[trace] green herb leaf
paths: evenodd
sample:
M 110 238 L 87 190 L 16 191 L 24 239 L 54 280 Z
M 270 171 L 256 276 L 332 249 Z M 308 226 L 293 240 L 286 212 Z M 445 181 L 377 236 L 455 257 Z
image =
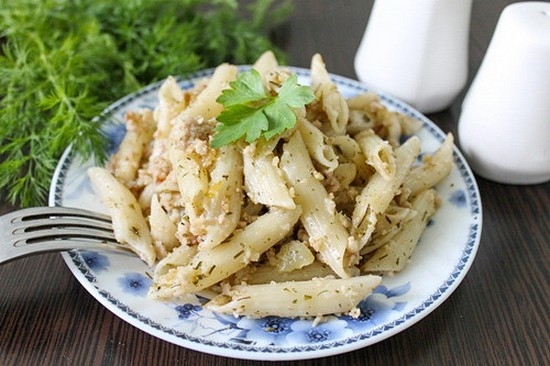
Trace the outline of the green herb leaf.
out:
M 300 108 L 314 100 L 315 96 L 310 87 L 298 85 L 297 75 L 292 75 L 284 82 L 277 95 L 270 95 L 264 87 L 261 76 L 254 68 L 249 71 L 239 73 L 236 80 L 230 83 L 230 88 L 224 90 L 216 101 L 226 107 L 217 119 L 220 123 L 216 128 L 216 132 L 211 142 L 212 146 L 216 148 L 229 144 L 243 138 L 248 144 L 262 137 L 269 139 L 295 126 L 297 118 L 293 108 Z

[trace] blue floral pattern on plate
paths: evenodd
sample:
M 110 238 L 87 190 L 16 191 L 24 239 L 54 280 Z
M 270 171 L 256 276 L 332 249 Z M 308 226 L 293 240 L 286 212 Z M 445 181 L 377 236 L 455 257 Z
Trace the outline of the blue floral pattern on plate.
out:
M 123 277 L 119 277 L 118 280 L 119 285 L 125 293 L 130 295 L 144 297 L 147 295 L 149 287 L 152 285 L 152 281 L 150 277 L 147 277 L 140 273 L 136 272 L 128 272 L 130 273 L 125 273 Z
M 94 272 L 99 273 L 103 271 L 107 271 L 110 265 L 109 258 L 105 255 L 96 252 L 90 251 L 81 251 L 81 258 L 88 267 Z
M 358 306 L 362 312 L 355 318 L 348 315 L 332 316 L 318 324 L 309 320 L 268 317 L 260 319 L 249 319 L 214 313 L 203 308 L 204 299 L 194 298 L 178 303 L 167 303 L 150 300 L 145 294 L 151 280 L 150 268 L 135 257 L 120 254 L 93 252 L 69 252 L 62 255 L 72 273 L 94 297 L 111 311 L 131 324 L 154 336 L 185 347 L 208 353 L 244 359 L 283 360 L 317 358 L 349 351 L 376 343 L 405 329 L 424 317 L 440 305 L 458 286 L 473 262 L 481 234 L 482 214 L 479 192 L 471 171 L 459 150 L 454 148 L 454 166 L 449 177 L 436 187 L 444 202 L 423 235 L 408 267 L 397 275 L 385 277 L 382 284 Z M 95 198 L 86 175 L 86 169 L 92 165 L 91 161 L 83 162 L 73 157 L 69 147 L 58 164 L 50 191 L 50 204 L 72 206 L 105 211 L 105 207 Z M 370 90 L 376 92 L 388 107 L 419 119 L 424 124 L 418 135 L 421 139 L 423 154 L 434 151 L 444 139 L 445 134 L 429 120 L 407 105 L 379 91 L 369 89 L 359 82 L 332 74 L 333 80 L 346 98 Z M 121 123 L 125 112 L 142 108 L 154 108 L 157 103 L 157 93 L 160 82 L 124 98 L 110 106 L 104 113 L 111 123 L 106 130 L 111 142 L 111 151 L 115 150 L 125 130 Z M 211 75 L 211 68 L 178 80 L 182 88 L 190 88 L 200 79 Z M 310 83 L 309 69 L 289 68 L 298 74 L 301 84 Z

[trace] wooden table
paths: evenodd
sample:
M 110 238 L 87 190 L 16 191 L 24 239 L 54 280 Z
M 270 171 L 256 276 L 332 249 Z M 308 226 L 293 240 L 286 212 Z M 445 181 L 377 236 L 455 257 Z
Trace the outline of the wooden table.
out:
M 427 317 L 405 331 L 372 346 L 352 352 L 316 360 L 282 363 L 306 365 L 550 365 L 550 290 L 548 285 L 550 241 L 550 184 L 523 186 L 504 185 L 478 178 L 483 203 L 484 222 L 481 244 L 475 261 L 464 281 L 448 300 Z M 0 267 L 0 365 L 7 365 L 231 365 L 259 365 L 263 362 L 231 359 L 196 352 L 157 339 L 131 326 L 110 313 L 83 289 L 67 268 L 59 254 L 46 254 L 10 263 Z M 317 51 L 323 55 L 330 72 L 354 78 L 353 58 L 364 31 L 372 5 L 372 0 L 337 1 L 301 0 L 295 2 L 295 11 L 290 21 L 274 35 L 288 55 L 290 64 L 308 68 L 311 57 Z M 470 42 L 470 81 L 477 70 L 490 40 L 500 13 L 512 0 L 474 0 Z M 449 110 L 428 116 L 444 130 L 456 133 L 461 97 Z M 4 213 L 14 208 L 2 203 L 0 210 Z

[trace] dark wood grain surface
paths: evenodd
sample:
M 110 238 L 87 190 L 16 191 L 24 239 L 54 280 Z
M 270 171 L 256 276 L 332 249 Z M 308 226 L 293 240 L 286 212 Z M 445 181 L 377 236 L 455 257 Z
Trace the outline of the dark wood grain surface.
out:
M 293 365 L 550 365 L 550 290 L 549 286 L 550 218 L 550 184 L 522 186 L 505 185 L 478 178 L 484 213 L 484 221 L 480 247 L 476 258 L 466 278 L 450 298 L 426 318 L 404 331 L 386 340 L 360 350 L 321 359 L 280 363 Z M 0 267 L 0 365 L 261 365 L 261 361 L 236 360 L 192 351 L 155 338 L 121 320 L 108 311 L 83 289 L 65 265 L 59 254 L 47 254 L 23 259 Z M 318 52 L 323 56 L 330 72 L 354 78 L 353 58 L 364 31 L 373 1 L 297 0 L 291 20 L 275 33 L 274 38 L 289 55 L 289 64 L 308 68 L 312 54 Z M 501 12 L 510 0 L 474 0 L 470 41 L 470 81 L 479 67 Z M 444 130 L 456 133 L 457 121 L 460 111 L 461 95 L 449 110 L 428 116 Z M 0 213 L 15 209 L 2 203 Z

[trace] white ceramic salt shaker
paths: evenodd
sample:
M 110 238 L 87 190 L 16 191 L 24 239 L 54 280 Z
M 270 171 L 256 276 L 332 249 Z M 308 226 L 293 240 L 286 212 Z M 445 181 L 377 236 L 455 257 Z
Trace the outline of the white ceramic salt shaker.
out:
M 523 2 L 512 4 L 506 7 L 501 14 L 485 56 L 463 102 L 458 128 L 458 137 L 459 143 L 473 170 L 481 176 L 494 181 L 511 184 L 534 184 L 550 181 L 550 2 Z
M 423 113 L 437 112 L 450 106 L 466 84 L 468 75 L 468 42 L 472 0 L 375 0 L 364 35 L 355 57 L 355 70 L 358 78 L 367 84 L 391 94 L 405 101 Z

